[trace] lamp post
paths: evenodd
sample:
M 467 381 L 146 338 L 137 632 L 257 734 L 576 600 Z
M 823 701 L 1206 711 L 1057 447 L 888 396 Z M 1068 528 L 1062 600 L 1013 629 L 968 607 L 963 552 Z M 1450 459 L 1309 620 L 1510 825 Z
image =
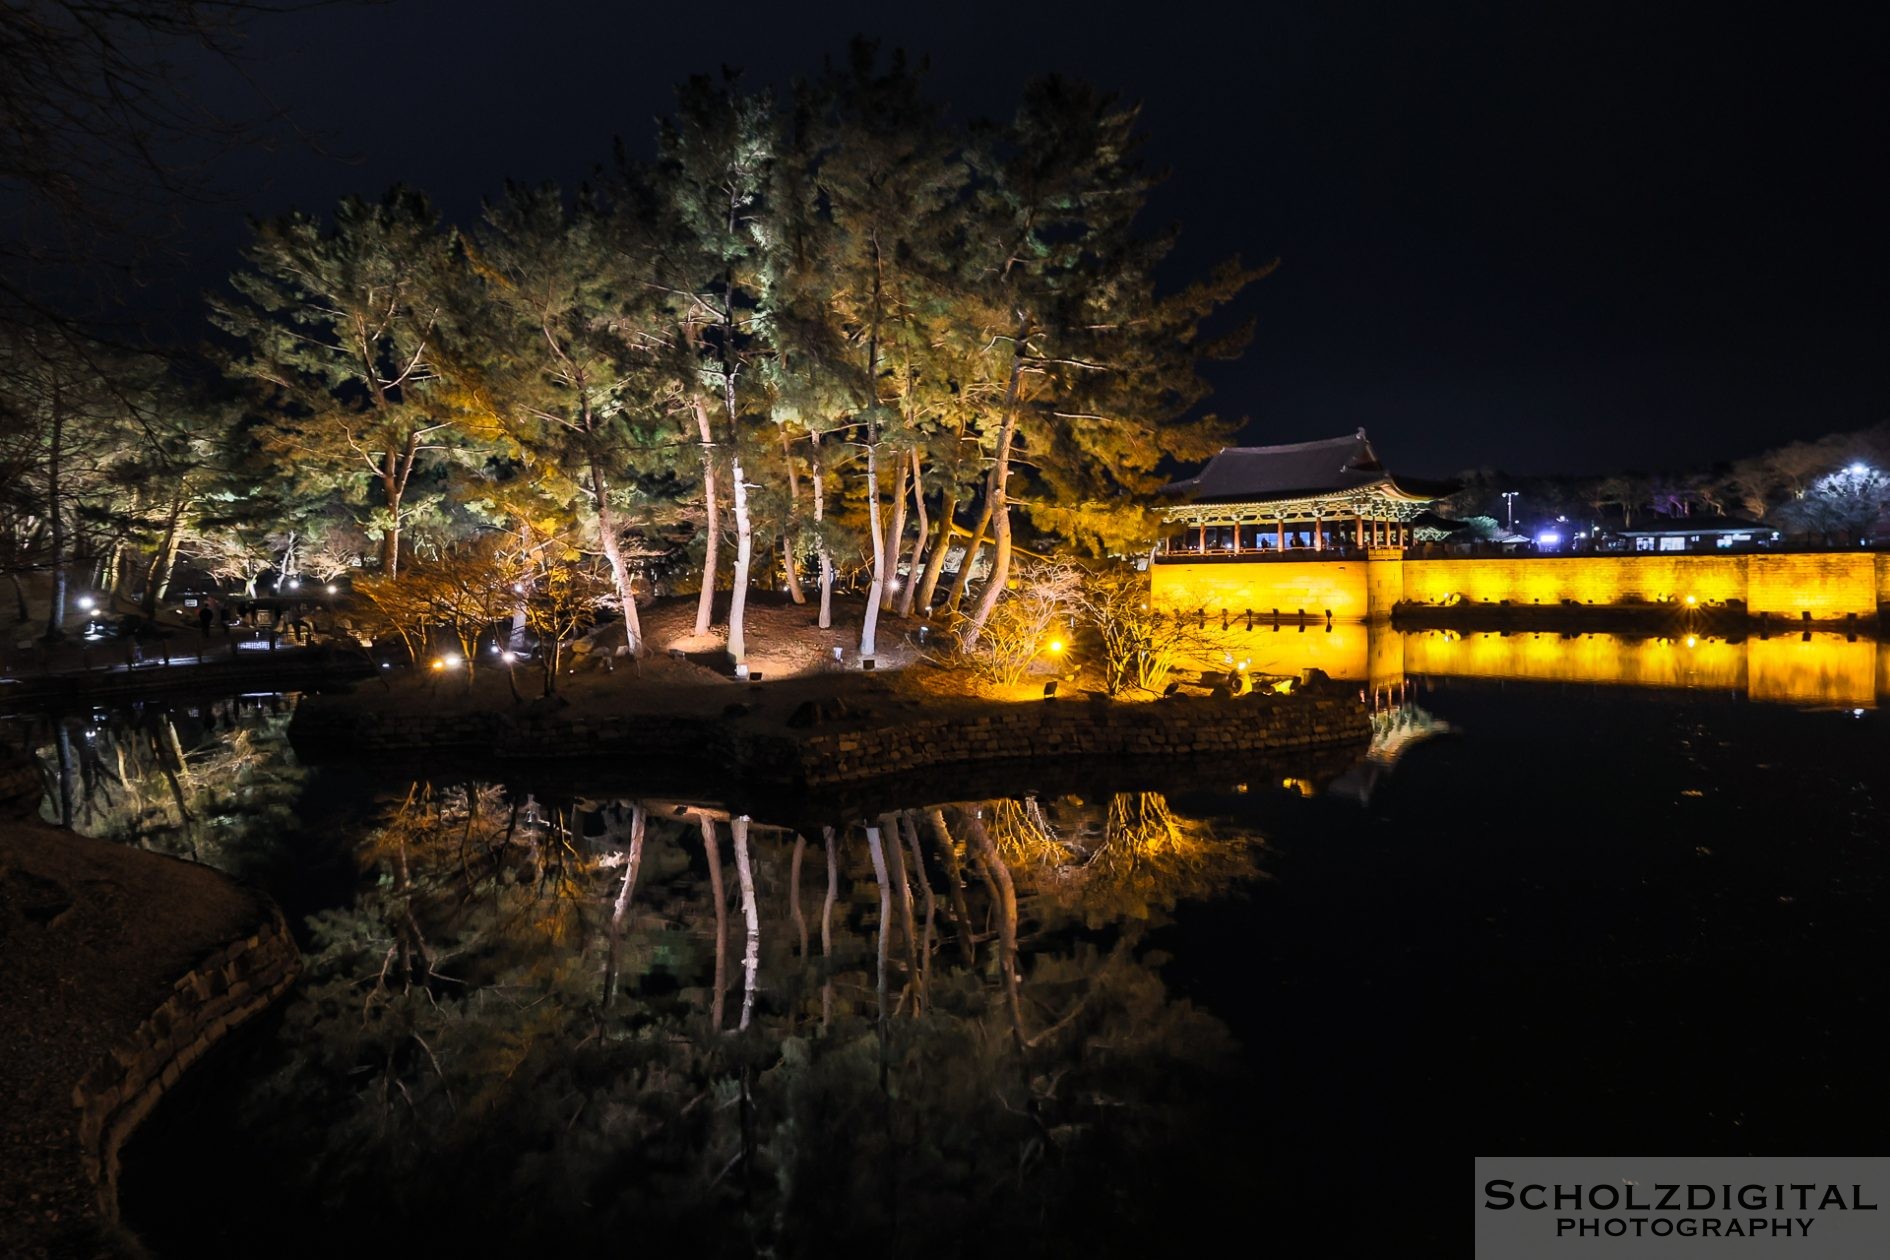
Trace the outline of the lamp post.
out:
M 1513 501 L 1519 492 L 1511 491 L 1502 492 L 1502 497 L 1506 500 L 1507 523 L 1508 530 L 1513 533 L 1514 529 Z

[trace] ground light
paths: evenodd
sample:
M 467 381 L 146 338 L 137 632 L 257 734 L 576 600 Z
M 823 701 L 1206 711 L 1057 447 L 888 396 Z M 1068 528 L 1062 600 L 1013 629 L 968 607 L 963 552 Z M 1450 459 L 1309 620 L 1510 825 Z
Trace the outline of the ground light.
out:
M 96 607 L 96 601 L 90 596 L 81 596 L 77 602 L 81 610 L 89 612 Z

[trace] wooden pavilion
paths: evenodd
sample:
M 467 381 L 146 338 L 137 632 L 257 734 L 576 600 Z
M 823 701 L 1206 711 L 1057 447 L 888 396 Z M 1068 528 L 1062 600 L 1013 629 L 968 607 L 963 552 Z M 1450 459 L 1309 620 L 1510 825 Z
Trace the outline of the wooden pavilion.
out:
M 1162 493 L 1174 501 L 1160 509 L 1171 530 L 1161 553 L 1178 557 L 1228 557 L 1265 558 L 1293 552 L 1357 552 L 1376 548 L 1409 546 L 1415 519 L 1452 490 L 1448 485 L 1394 476 L 1383 466 L 1362 428 L 1352 436 L 1286 445 L 1223 448 L 1194 477 L 1171 484 Z

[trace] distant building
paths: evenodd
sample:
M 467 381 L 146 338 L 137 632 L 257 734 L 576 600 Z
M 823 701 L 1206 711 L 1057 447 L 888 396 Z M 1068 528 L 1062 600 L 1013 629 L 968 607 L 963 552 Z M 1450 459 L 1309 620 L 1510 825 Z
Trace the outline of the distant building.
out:
M 1160 509 L 1171 529 L 1162 550 L 1168 555 L 1264 558 L 1294 550 L 1337 553 L 1409 545 L 1422 518 L 1437 520 L 1427 509 L 1456 488 L 1446 484 L 1396 476 L 1383 465 L 1362 428 L 1347 437 L 1275 446 L 1224 448 L 1193 477 L 1169 485 L 1162 493 L 1174 502 Z
M 1637 527 L 1623 528 L 1613 531 L 1625 544 L 1624 549 L 1639 552 L 1684 552 L 1719 549 L 1767 547 L 1777 543 L 1781 536 L 1779 531 L 1761 523 L 1734 517 L 1677 517 L 1661 519 Z

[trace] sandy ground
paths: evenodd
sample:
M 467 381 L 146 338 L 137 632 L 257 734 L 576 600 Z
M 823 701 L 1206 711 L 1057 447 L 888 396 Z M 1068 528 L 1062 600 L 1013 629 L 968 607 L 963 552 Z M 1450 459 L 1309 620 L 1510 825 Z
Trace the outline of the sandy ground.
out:
M 648 649 L 641 662 L 611 654 L 623 638 L 615 626 L 598 636 L 598 650 L 568 655 L 554 703 L 575 713 L 684 713 L 700 716 L 722 715 L 751 728 L 779 728 L 805 700 L 838 698 L 855 711 L 853 721 L 870 725 L 905 710 L 935 715 L 991 702 L 1041 697 L 1049 671 L 1011 689 L 983 684 L 962 670 L 941 668 L 920 640 L 919 630 L 931 624 L 881 613 L 874 671 L 861 670 L 857 651 L 862 608 L 859 601 L 836 602 L 833 628 L 820 630 L 814 603 L 796 607 L 781 596 L 751 596 L 746 621 L 750 680 L 736 679 L 726 654 L 726 629 L 718 624 L 707 636 L 694 636 L 694 597 L 659 601 L 640 610 Z M 439 713 L 517 708 L 500 659 L 489 651 L 468 680 L 463 669 L 416 671 L 400 667 L 383 673 L 384 686 L 361 683 L 343 703 L 373 708 L 419 704 Z M 543 675 L 539 662 L 519 662 L 512 672 L 524 704 L 542 703 Z M 1066 678 L 1059 695 L 1073 695 L 1080 689 Z
M 254 896 L 209 868 L 91 839 L 28 821 L 0 821 L 0 1043 L 5 1045 L 5 1086 L 0 1099 L 0 1256 L 112 1254 L 114 1242 L 101 1234 L 92 1187 L 84 1175 L 75 1131 L 78 1114 L 70 1097 L 76 1083 L 165 999 L 173 982 L 202 956 L 251 928 L 263 912 Z

